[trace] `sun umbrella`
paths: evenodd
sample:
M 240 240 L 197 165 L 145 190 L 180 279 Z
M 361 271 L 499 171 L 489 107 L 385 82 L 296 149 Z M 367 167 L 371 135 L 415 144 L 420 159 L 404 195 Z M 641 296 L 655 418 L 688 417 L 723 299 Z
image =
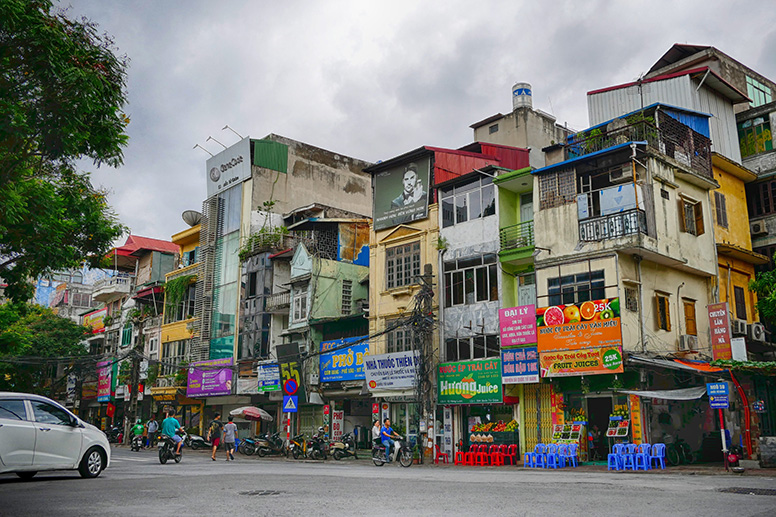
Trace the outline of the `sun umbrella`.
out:
M 230 411 L 230 415 L 237 416 L 249 420 L 257 421 L 261 420 L 266 421 L 272 421 L 273 417 L 269 413 L 262 409 L 257 407 L 247 406 Z

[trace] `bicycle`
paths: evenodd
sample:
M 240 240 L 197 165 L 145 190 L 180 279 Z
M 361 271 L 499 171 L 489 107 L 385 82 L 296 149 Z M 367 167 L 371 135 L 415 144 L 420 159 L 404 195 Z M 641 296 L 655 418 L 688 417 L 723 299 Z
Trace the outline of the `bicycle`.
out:
M 680 464 L 691 464 L 695 462 L 695 457 L 689 445 L 681 438 L 677 437 L 673 443 L 666 445 L 666 461 L 672 466 L 676 466 Z

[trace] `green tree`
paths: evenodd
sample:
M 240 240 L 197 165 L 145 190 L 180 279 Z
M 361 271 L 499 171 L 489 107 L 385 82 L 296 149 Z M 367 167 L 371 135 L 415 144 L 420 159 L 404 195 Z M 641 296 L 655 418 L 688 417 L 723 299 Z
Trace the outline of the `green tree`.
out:
M 89 329 L 57 315 L 50 309 L 35 305 L 16 303 L 7 303 L 0 306 L 0 391 L 18 391 L 40 393 L 49 393 L 49 386 L 54 379 L 57 360 L 45 361 L 48 358 L 72 357 L 86 355 L 87 351 L 81 342 L 89 333 Z
M 96 25 L 85 19 L 74 21 L 54 9 L 51 0 L 0 0 L 0 276 L 8 284 L 5 295 L 18 302 L 29 299 L 33 292 L 28 280 L 54 270 L 78 266 L 85 258 L 104 256 L 124 229 L 107 203 L 105 193 L 93 188 L 88 173 L 77 171 L 76 162 L 90 158 L 97 165 L 120 166 L 128 138 L 124 130 L 129 121 L 123 110 L 126 100 L 126 57 L 116 57 L 111 37 L 97 33 Z
M 758 297 L 757 309 L 762 319 L 772 323 L 776 324 L 776 271 L 766 271 L 756 275 L 755 279 L 751 281 L 749 286 L 750 290 L 756 293 Z

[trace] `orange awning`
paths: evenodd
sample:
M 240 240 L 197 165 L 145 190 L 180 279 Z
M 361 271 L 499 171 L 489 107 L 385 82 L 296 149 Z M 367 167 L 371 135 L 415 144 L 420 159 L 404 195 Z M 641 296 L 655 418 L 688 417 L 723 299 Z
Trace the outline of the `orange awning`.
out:
M 679 359 L 674 359 L 674 361 L 688 367 L 693 368 L 700 371 L 707 372 L 721 372 L 725 371 L 725 369 L 712 366 L 705 362 L 694 361 L 690 361 Z

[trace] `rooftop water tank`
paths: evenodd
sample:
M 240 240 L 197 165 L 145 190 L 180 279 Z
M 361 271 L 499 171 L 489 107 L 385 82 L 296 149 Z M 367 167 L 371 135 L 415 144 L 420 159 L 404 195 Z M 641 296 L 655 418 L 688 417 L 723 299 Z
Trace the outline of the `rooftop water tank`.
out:
M 512 89 L 513 109 L 524 107 L 532 108 L 532 95 L 531 84 L 523 82 L 519 82 L 514 84 Z

